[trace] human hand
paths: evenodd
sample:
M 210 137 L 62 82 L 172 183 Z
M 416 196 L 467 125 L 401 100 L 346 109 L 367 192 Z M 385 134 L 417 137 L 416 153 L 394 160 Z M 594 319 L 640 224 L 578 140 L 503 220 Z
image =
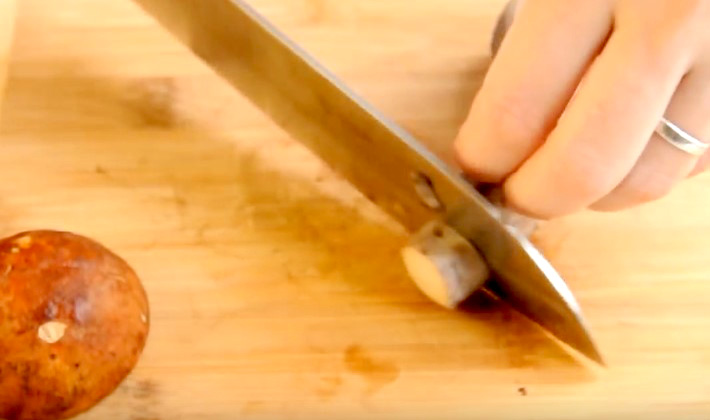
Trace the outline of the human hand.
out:
M 501 183 L 506 204 L 524 214 L 544 219 L 565 215 L 585 208 L 605 211 L 622 209 L 663 197 L 680 182 L 710 166 L 710 153 L 699 157 L 680 150 L 654 133 L 659 121 L 665 117 L 701 141 L 710 142 L 710 0 L 527 0 L 511 8 L 515 16 L 455 142 L 455 151 L 463 170 L 474 179 L 483 182 Z

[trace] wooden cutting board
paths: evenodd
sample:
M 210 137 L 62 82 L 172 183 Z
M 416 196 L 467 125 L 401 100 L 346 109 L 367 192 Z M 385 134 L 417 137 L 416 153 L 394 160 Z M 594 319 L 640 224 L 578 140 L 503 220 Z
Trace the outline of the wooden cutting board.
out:
M 424 419 L 595 418 L 637 415 L 641 418 L 707 418 L 710 414 L 710 200 L 708 175 L 692 179 L 662 201 L 616 214 L 584 213 L 550 222 L 535 240 L 564 276 L 580 302 L 609 367 L 602 369 L 577 361 L 533 325 L 498 303 L 475 298 L 465 311 L 448 312 L 426 301 L 408 280 L 397 255 L 407 236 L 369 203 L 269 121 L 128 0 L 21 0 L 5 105 L 0 126 L 0 217 L 3 235 L 37 227 L 69 230 L 94 237 L 125 257 L 139 273 L 150 296 L 153 322 L 149 343 L 138 367 L 119 389 L 82 419 L 340 419 Z M 502 0 L 253 0 L 253 4 L 372 102 L 444 157 L 487 67 L 489 34 L 503 4 Z

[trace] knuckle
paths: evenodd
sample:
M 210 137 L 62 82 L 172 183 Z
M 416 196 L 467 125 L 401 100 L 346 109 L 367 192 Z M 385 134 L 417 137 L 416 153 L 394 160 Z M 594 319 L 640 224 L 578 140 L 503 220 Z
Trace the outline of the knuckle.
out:
M 564 172 L 556 174 L 559 179 L 566 184 L 566 189 L 576 196 L 580 201 L 590 202 L 606 194 L 613 189 L 618 181 L 617 169 L 613 167 L 612 160 L 596 149 L 594 142 L 579 142 L 575 151 L 570 151 L 570 155 L 565 159 L 566 165 L 561 166 Z
M 525 101 L 517 98 L 501 98 L 493 102 L 489 108 L 489 116 L 493 134 L 495 137 L 494 141 L 498 142 L 500 147 L 509 147 L 518 149 L 522 146 L 527 149 L 531 139 L 539 132 L 539 127 L 536 121 L 532 106 L 528 105 Z
M 710 17 L 710 0 L 674 0 L 673 12 L 671 13 L 670 28 L 676 28 L 682 31 L 694 31 L 698 29 L 705 28 L 707 24 L 707 18 Z M 663 16 L 668 22 L 668 14 Z
M 462 127 L 454 144 L 454 153 L 458 162 L 467 172 L 484 181 L 499 182 L 509 175 L 528 156 L 534 151 L 540 139 L 540 124 L 536 119 L 533 106 L 519 95 L 494 95 L 474 104 L 474 110 Z
M 678 58 L 681 53 L 683 49 L 678 48 L 677 43 L 668 37 L 657 34 L 648 34 L 634 39 L 634 50 L 630 52 L 631 60 L 637 65 L 634 67 L 644 68 L 647 76 L 648 77 L 658 78 L 673 72 L 674 69 L 686 66 L 685 61 Z M 646 80 L 646 78 L 638 78 L 639 82 Z
M 639 62 L 651 70 L 666 71 L 687 65 L 686 61 L 692 60 L 691 54 L 705 37 L 707 24 L 707 20 L 710 16 L 710 0 L 675 0 L 673 9 L 669 11 L 667 8 L 651 5 L 640 14 L 637 9 L 620 11 L 617 17 L 619 27 L 626 35 L 634 47 L 628 51 Z

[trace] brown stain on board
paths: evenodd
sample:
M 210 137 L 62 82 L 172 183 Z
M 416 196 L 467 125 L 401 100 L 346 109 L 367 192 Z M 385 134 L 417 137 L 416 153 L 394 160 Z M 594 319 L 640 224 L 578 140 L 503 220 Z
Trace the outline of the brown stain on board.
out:
M 351 372 L 360 376 L 366 381 L 368 385 L 367 394 L 370 395 L 375 393 L 387 385 L 395 381 L 399 375 L 399 368 L 391 362 L 375 359 L 364 349 L 358 345 L 352 345 L 347 348 L 344 354 L 344 360 L 346 368 Z
M 158 385 L 151 380 L 145 379 L 137 382 L 134 389 L 132 393 L 134 398 L 141 400 L 151 400 L 155 397 L 158 392 Z
M 135 124 L 139 126 L 168 129 L 180 124 L 178 113 L 175 109 L 175 105 L 177 102 L 177 88 L 174 80 L 169 77 L 158 77 L 153 79 L 138 80 L 128 86 L 122 98 L 124 105 L 133 112 L 134 120 Z
M 131 389 L 131 396 L 134 401 L 130 420 L 160 420 L 160 417 L 157 413 L 156 408 L 159 404 L 161 391 L 158 383 L 150 379 L 141 379 L 132 384 Z

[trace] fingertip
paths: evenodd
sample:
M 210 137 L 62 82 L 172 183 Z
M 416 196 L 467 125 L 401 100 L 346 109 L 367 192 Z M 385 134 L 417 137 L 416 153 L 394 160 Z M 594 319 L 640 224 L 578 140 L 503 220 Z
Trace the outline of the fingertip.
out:
M 503 204 L 507 208 L 521 215 L 543 221 L 550 219 L 553 216 L 548 208 L 540 208 L 535 199 L 538 194 L 528 186 L 518 181 L 517 177 L 513 176 L 504 183 L 502 188 L 504 200 Z
M 536 176 L 537 174 L 529 171 L 529 168 L 523 168 L 523 170 L 516 172 L 507 179 L 502 187 L 505 207 L 521 215 L 543 221 L 565 216 L 581 209 L 575 208 L 570 208 L 569 203 L 562 197 L 562 193 L 551 188 L 550 183 L 544 181 Z
M 476 134 L 471 132 L 464 126 L 454 142 L 454 158 L 456 163 L 467 176 L 476 181 L 487 183 L 497 183 L 502 181 L 503 177 L 495 172 L 492 166 L 486 164 L 487 162 L 482 158 L 483 154 L 483 146 L 477 138 Z
M 609 213 L 618 212 L 634 206 L 627 203 L 625 204 L 617 201 L 605 200 L 601 200 L 594 203 L 589 206 L 589 210 L 600 213 Z M 636 204 L 641 204 L 640 202 Z

